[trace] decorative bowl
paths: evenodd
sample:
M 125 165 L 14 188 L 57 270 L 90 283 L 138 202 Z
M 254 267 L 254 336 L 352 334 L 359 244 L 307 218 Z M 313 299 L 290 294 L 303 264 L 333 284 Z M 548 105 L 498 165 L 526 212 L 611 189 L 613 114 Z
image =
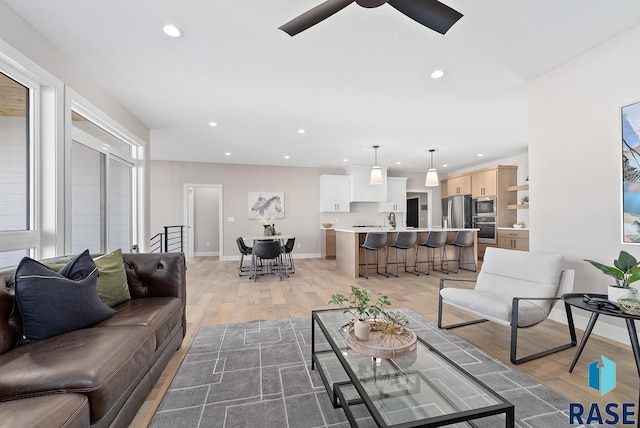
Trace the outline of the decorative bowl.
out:
M 332 225 L 332 223 L 322 223 L 322 226 L 326 228 L 330 228 Z
M 516 228 L 524 228 L 524 224 L 513 224 L 513 227 Z

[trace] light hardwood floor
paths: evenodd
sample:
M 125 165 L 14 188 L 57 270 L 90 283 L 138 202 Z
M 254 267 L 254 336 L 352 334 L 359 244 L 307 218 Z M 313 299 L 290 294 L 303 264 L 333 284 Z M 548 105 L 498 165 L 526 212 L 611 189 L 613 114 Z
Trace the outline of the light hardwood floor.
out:
M 369 279 L 353 279 L 336 271 L 335 262 L 318 259 L 296 259 L 296 273 L 281 281 L 275 276 L 260 277 L 256 283 L 236 274 L 237 262 L 221 262 L 212 257 L 199 257 L 189 262 L 187 272 L 187 313 L 188 331 L 182 346 L 174 356 L 133 421 L 131 427 L 147 427 L 200 326 L 240 322 L 261 319 L 273 319 L 310 316 L 310 310 L 331 307 L 327 303 L 333 293 L 348 294 L 350 285 L 355 284 L 388 295 L 394 307 L 405 307 L 413 309 L 434 322 L 437 318 L 437 306 L 438 282 L 440 278 L 473 279 L 476 273 L 463 271 L 458 274 L 433 273 L 429 276 L 404 274 L 397 278 L 372 275 Z M 584 403 L 636 402 L 638 395 L 638 377 L 631 348 L 599 336 L 592 335 L 573 373 L 567 371 L 575 352 L 574 348 L 523 364 L 514 367 L 572 401 Z M 451 331 L 509 365 L 509 328 L 492 323 L 481 323 Z M 519 356 L 569 341 L 566 325 L 548 320 L 538 326 L 523 330 L 519 337 Z M 603 397 L 587 386 L 588 363 L 599 359 L 603 354 L 617 363 L 617 388 Z M 471 319 L 465 314 L 445 305 L 445 324 Z M 582 331 L 578 331 L 578 341 L 582 336 Z

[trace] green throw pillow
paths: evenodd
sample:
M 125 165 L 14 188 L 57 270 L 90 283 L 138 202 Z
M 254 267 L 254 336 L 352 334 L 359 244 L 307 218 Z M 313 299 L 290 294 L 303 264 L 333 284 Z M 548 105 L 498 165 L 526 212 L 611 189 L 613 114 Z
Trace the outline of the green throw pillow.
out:
M 97 281 L 97 291 L 98 295 L 103 302 L 109 306 L 113 307 L 123 302 L 131 299 L 129 291 L 125 269 L 121 250 L 119 249 L 113 252 L 94 259 L 95 264 L 98 269 L 99 275 Z

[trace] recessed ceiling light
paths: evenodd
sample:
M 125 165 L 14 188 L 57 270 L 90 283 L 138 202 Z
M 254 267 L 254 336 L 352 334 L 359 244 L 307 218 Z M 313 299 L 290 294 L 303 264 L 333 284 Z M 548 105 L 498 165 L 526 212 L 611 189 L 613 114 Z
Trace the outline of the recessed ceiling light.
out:
M 284 158 L 285 159 L 290 159 L 290 156 L 289 155 L 285 155 Z
M 348 159 L 343 159 L 343 162 L 348 162 Z
M 306 132 L 306 130 L 302 129 L 298 129 L 297 133 L 298 132 L 300 134 L 305 134 Z
M 225 156 L 231 156 L 231 153 L 229 152 L 225 152 Z
M 213 127 L 217 127 L 218 125 L 218 123 L 213 121 L 211 121 L 210 123 L 209 121 L 209 126 Z
M 483 157 L 485 155 L 481 153 L 480 153 L 476 155 L 479 157 Z
M 442 167 L 448 167 L 448 164 L 442 164 Z
M 433 79 L 438 79 L 444 76 L 444 74 L 445 74 L 443 70 L 435 70 L 431 73 L 430 77 Z
M 396 165 L 400 165 L 401 163 L 401 161 L 399 161 L 395 162 Z
M 163 29 L 164 33 L 169 36 L 174 38 L 178 38 L 183 36 L 183 32 L 176 26 L 172 24 L 168 24 L 163 27 Z

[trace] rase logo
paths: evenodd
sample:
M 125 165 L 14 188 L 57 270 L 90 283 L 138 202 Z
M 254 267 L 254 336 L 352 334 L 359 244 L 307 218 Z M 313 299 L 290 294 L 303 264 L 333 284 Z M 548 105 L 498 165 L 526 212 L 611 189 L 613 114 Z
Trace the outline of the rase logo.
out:
M 599 367 L 599 361 L 595 361 L 589 364 L 588 377 L 588 384 L 590 388 L 600 392 L 601 396 L 605 395 L 616 387 L 616 364 L 611 360 L 601 355 L 602 363 L 602 367 Z
M 635 403 L 623 403 L 611 402 L 606 404 L 603 409 L 596 403 L 591 403 L 587 410 L 582 403 L 569 403 L 569 424 L 586 424 L 615 425 L 619 424 L 628 425 L 635 425 Z M 616 363 L 602 355 L 601 357 L 602 362 L 598 361 L 590 363 L 588 369 L 588 386 L 593 389 L 600 392 L 601 397 L 616 388 Z

